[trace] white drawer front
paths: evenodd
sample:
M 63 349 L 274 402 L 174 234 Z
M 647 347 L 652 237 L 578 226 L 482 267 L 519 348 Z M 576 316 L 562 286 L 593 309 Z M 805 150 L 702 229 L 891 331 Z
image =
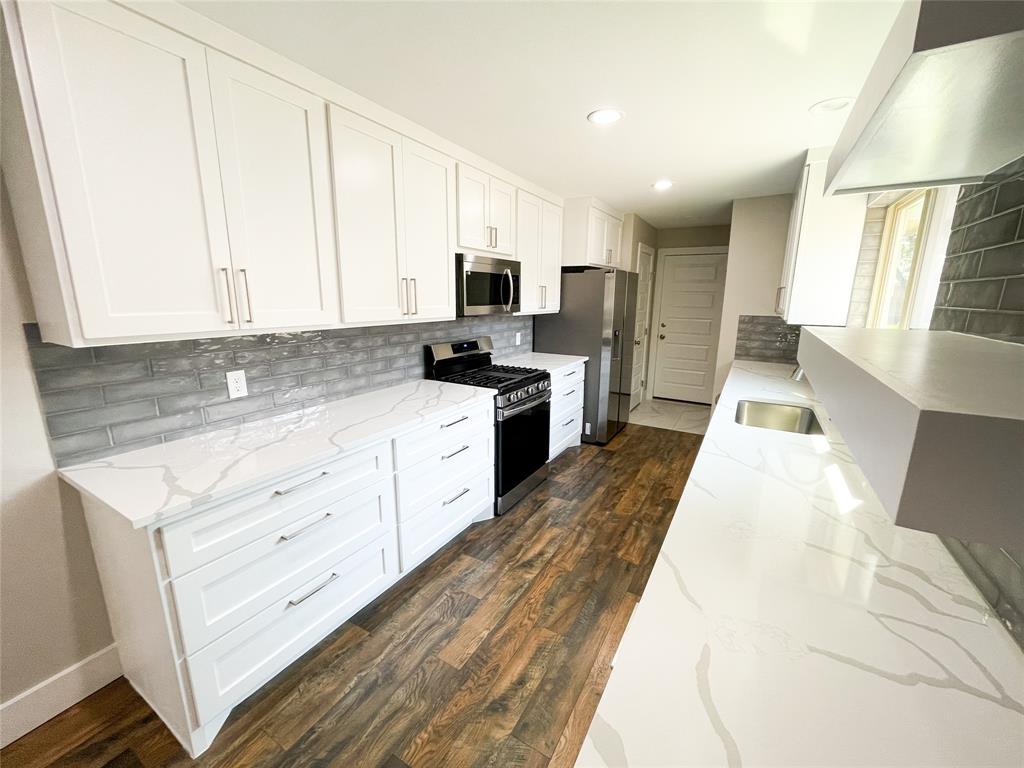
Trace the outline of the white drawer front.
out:
M 585 373 L 584 363 L 581 363 L 567 370 L 563 370 L 553 373 L 551 378 L 553 395 L 558 394 L 572 388 L 577 385 L 582 385 Z
M 465 436 L 493 429 L 494 419 L 494 405 L 492 400 L 487 400 L 480 403 L 475 403 L 463 413 L 450 415 L 444 419 L 437 420 L 410 433 L 395 438 L 395 453 L 397 469 L 404 470 L 436 454 L 441 447 Z
M 399 521 L 407 520 L 419 513 L 424 507 L 434 503 L 450 489 L 454 479 L 462 476 L 475 467 L 480 471 L 490 471 L 494 464 L 493 431 L 486 430 L 474 433 L 464 433 L 431 456 L 409 469 L 399 472 L 397 476 L 397 501 Z
M 567 435 L 558 442 L 552 442 L 549 451 L 549 462 L 553 460 L 569 447 L 579 446 L 581 443 L 581 435 L 577 433 Z
M 215 641 L 187 659 L 197 714 L 200 722 L 205 722 L 243 699 L 390 586 L 398 576 L 396 539 L 392 531 L 372 542 L 356 553 L 330 566 L 242 625 Z
M 567 438 L 572 437 L 580 438 L 582 430 L 582 419 L 583 411 L 580 409 L 572 413 L 565 415 L 557 421 L 552 421 L 550 441 L 549 448 L 553 449 L 563 443 Z
M 402 571 L 407 572 L 434 553 L 470 524 L 474 516 L 486 507 L 494 507 L 494 480 L 493 467 L 486 470 L 474 472 L 455 481 L 441 493 L 437 493 L 432 501 L 412 519 L 399 525 L 399 535 Z
M 287 595 L 333 563 L 364 547 L 367 543 L 394 529 L 396 524 L 393 483 L 390 477 L 368 488 L 329 504 L 300 519 L 173 581 L 172 586 L 178 611 L 185 654 L 191 654 Z
M 248 495 L 214 507 L 179 523 L 173 523 L 161 529 L 169 574 L 173 577 L 183 574 L 243 546 L 324 506 L 333 500 L 352 493 L 390 476 L 393 465 L 389 441 L 276 482 Z
M 556 430 L 560 421 L 564 421 L 574 412 L 583 408 L 584 394 L 583 381 L 581 380 L 577 385 L 552 395 L 551 416 L 552 431 Z

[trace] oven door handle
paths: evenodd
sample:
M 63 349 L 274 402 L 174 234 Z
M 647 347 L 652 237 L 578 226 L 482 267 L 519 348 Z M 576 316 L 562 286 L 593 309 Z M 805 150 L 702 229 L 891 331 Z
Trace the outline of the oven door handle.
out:
M 498 421 L 503 421 L 535 406 L 551 400 L 551 395 L 550 390 L 547 390 L 526 401 L 520 403 L 516 403 L 515 406 L 498 409 L 496 416 Z

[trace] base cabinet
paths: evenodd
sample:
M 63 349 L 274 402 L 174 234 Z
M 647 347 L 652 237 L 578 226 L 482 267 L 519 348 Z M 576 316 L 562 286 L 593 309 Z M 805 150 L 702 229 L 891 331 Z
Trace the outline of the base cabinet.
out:
M 581 362 L 577 365 L 565 370 L 552 374 L 551 423 L 549 441 L 549 461 L 553 460 L 567 448 L 581 445 L 582 436 L 585 375 L 585 364 Z
M 494 405 L 490 400 L 478 400 L 391 439 L 303 469 L 191 511 L 188 515 L 135 530 L 126 518 L 89 497 L 82 499 L 124 675 L 194 757 L 208 749 L 231 709 L 475 521 L 487 520 L 494 514 Z

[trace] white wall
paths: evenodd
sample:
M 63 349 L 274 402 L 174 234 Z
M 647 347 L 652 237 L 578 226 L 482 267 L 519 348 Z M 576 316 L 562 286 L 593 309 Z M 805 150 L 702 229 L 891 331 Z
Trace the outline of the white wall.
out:
M 734 200 L 732 209 L 725 291 L 715 379 L 715 397 L 720 393 L 734 358 L 739 315 L 774 315 L 776 292 L 780 282 L 785 250 L 792 199 L 791 194 Z

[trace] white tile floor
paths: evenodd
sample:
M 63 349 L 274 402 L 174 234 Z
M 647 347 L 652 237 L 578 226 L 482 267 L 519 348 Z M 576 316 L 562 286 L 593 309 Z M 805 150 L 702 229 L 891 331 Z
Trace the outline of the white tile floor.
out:
M 704 434 L 709 423 L 711 412 L 710 406 L 659 399 L 660 400 L 645 400 L 630 413 L 629 421 L 636 424 L 697 434 Z

